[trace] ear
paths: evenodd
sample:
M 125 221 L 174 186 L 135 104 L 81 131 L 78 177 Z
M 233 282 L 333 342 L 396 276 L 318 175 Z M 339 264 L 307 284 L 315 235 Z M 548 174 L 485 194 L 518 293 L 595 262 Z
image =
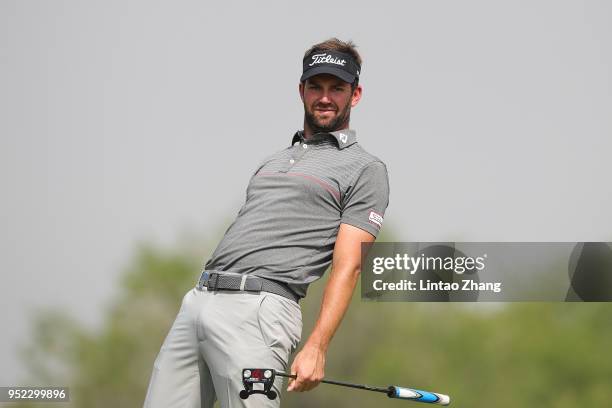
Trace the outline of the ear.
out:
M 299 91 L 300 97 L 303 103 L 304 101 L 304 83 L 301 82 L 299 85 Z
M 359 102 L 362 96 L 362 94 L 363 90 L 361 85 L 358 85 L 353 92 L 351 98 L 351 107 L 355 107 Z

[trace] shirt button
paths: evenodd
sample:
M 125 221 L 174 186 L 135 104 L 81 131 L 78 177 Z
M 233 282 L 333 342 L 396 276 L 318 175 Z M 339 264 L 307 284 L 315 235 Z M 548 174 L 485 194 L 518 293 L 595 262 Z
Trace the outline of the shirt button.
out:
M 303 148 L 305 149 L 309 146 L 307 144 L 303 144 Z
M 294 159 L 290 159 L 289 162 L 292 164 L 294 164 L 295 160 Z

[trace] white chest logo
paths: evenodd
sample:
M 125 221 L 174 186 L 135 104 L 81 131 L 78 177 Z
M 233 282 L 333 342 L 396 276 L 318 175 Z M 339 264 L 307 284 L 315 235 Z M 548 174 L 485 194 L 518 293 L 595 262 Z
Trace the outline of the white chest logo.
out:
M 346 143 L 348 138 L 347 139 L 347 135 L 343 133 L 339 133 L 340 139 L 342 143 Z

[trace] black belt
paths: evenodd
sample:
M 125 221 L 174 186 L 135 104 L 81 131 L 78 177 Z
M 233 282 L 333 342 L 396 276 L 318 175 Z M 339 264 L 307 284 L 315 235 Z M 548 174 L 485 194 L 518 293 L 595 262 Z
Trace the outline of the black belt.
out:
M 208 271 L 203 271 L 198 282 L 198 288 L 206 287 L 210 290 L 229 290 L 253 292 L 259 292 L 263 291 L 279 295 L 299 303 L 299 298 L 286 284 L 254 276 L 243 274 L 234 274 L 220 273 Z

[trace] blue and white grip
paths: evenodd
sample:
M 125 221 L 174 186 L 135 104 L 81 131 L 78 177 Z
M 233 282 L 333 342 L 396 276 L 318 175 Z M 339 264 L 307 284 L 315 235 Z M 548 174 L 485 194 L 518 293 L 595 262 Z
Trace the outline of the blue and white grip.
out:
M 450 405 L 450 397 L 446 395 L 442 394 L 395 386 L 391 386 L 387 395 L 391 398 L 404 399 L 421 402 L 442 405 Z

